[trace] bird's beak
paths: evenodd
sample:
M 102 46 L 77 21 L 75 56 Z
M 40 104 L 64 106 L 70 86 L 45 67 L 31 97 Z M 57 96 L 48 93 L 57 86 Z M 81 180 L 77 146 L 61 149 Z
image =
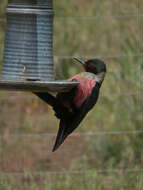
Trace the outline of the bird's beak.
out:
M 74 57 L 73 59 L 77 61 L 83 65 L 85 65 L 85 62 L 82 60 L 78 58 Z

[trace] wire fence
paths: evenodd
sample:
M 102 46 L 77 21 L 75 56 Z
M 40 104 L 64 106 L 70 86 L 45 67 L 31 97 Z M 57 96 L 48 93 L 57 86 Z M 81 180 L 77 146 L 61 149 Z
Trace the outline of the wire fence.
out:
M 102 169 L 87 170 L 89 169 L 81 170 L 76 170 L 70 171 L 72 170 L 58 171 L 49 171 L 43 172 L 45 171 L 40 171 L 30 172 L 31 175 L 53 175 L 57 174 L 62 175 L 75 174 L 73 175 L 88 173 L 88 172 L 105 173 L 109 174 L 112 173 L 121 173 L 119 172 L 126 173 L 136 173 L 143 172 L 143 168 L 141 167 L 139 168 L 124 168 L 106 169 L 100 168 Z M 105 15 L 101 16 L 101 15 L 97 16 L 83 17 L 55 17 L 55 21 L 60 22 L 66 21 L 67 22 L 76 21 L 74 22 L 87 21 L 95 22 L 96 20 L 100 20 L 113 18 L 122 20 L 127 19 L 137 19 L 135 20 L 143 19 L 143 14 L 120 14 L 118 15 Z M 130 135 L 143 135 L 143 130 L 120 130 L 116 131 L 102 131 L 83 133 L 74 133 L 70 136 L 78 136 L 82 137 L 99 136 L 111 135 L 115 136 Z M 28 134 L 24 134 L 20 133 L 18 134 L 1 134 L 0 137 L 1 140 L 5 138 L 6 137 L 10 139 L 15 139 L 17 138 L 22 139 L 34 137 L 43 137 L 48 139 L 50 137 L 55 137 L 57 133 L 44 133 Z M 126 58 L 126 57 L 130 58 L 143 57 L 143 51 L 139 49 L 139 51 L 132 53 L 124 54 L 126 53 L 119 53 L 116 55 L 106 55 L 103 53 L 98 54 L 96 57 L 107 59 Z M 9 95 L 9 96 L 1 98 L 1 101 L 6 100 L 11 100 L 9 101 L 20 99 L 32 99 L 36 97 L 37 96 L 27 95 Z M 1 172 L 3 175 L 10 176 L 24 176 L 26 172 L 8 172 L 3 171 Z M 135 96 L 139 94 L 141 95 L 142 93 L 142 89 L 141 91 L 137 91 L 130 93 L 120 93 L 115 95 L 117 96 L 121 96 L 126 97 L 131 96 Z M 73 56 L 69 55 L 54 55 L 55 59 L 65 59 L 63 60 L 73 59 Z M 95 58 L 94 54 L 89 56 L 87 55 L 83 55 L 83 54 L 79 56 L 85 59 L 90 59 Z M 0 19 L 0 24 L 2 23 L 6 23 L 6 19 Z M 105 94 L 101 96 L 105 97 L 109 95 Z M 141 38 L 141 43 L 143 43 L 142 39 Z M 0 144 L 3 145 L 3 142 Z
M 9 101 L 21 99 L 28 99 L 26 98 L 31 99 L 36 99 L 38 98 L 34 95 L 30 95 L 26 94 L 28 95 L 8 95 L 5 97 L 1 97 L 1 101 L 5 101 L 5 100 Z M 132 93 L 117 93 L 113 95 L 116 95 L 116 97 L 123 96 L 127 97 L 130 96 L 134 96 L 141 95 L 142 94 L 142 90 L 140 90 L 140 91 Z M 104 97 L 108 97 L 110 95 L 108 94 L 104 94 L 100 96 L 102 97 L 100 98 Z
M 106 174 L 123 173 L 121 174 L 134 173 L 139 173 L 143 172 L 143 168 L 137 168 L 139 167 L 131 168 L 121 168 L 123 167 L 117 168 L 105 168 L 95 169 L 97 168 L 91 169 L 86 168 L 84 169 L 77 169 L 79 170 L 73 169 L 74 170 L 68 169 L 63 169 L 63 166 L 61 169 L 57 169 L 54 171 L 39 171 L 33 170 L 35 171 L 27 170 L 26 169 L 18 172 L 16 171 L 8 171 L 4 169 L 1 168 L 1 175 L 8 176 L 6 177 L 13 176 L 26 177 L 35 176 L 39 176 L 58 175 L 69 175 L 86 174 L 93 173 Z M 135 131 L 114 131 L 106 132 L 100 131 L 102 132 L 88 133 L 74 133 L 70 136 L 81 136 L 79 137 L 86 136 L 94 136 L 105 135 L 134 135 L 143 134 L 143 131 L 141 130 L 137 130 Z M 13 139 L 18 138 L 22 140 L 21 138 L 24 138 L 25 140 L 28 138 L 38 137 L 42 138 L 46 138 L 57 135 L 54 133 L 48 134 L 50 133 L 45 133 L 43 134 L 19 134 L 11 135 L 13 134 L 6 135 L 8 139 Z M 22 162 L 23 167 L 25 164 L 25 160 L 27 159 L 27 155 L 23 157 Z M 5 161 L 3 162 L 6 162 L 7 159 L 3 153 L 1 155 L 1 159 L 3 158 Z M 1 134 L 0 138 L 1 140 L 5 138 L 5 134 L 3 137 Z M 46 151 L 46 153 L 50 155 L 50 151 Z M 58 163 L 57 164 L 56 162 L 55 167 L 58 168 Z M 96 158 L 89 158 L 91 161 Z M 52 163 L 52 166 L 54 166 L 54 163 Z M 66 159 L 66 153 L 64 156 L 65 156 Z M 41 157 L 43 156 L 42 154 Z
M 32 172 L 29 174 L 34 176 L 37 175 L 43 176 L 50 175 L 68 175 L 73 174 L 75 175 L 79 174 L 94 173 L 94 172 L 97 173 L 109 173 L 107 174 L 116 173 L 134 173 L 143 172 L 143 168 L 120 168 L 118 169 L 108 169 L 92 170 L 85 170 L 81 171 L 79 170 L 75 171 L 77 170 L 71 171 L 59 171 L 53 172 L 55 171 L 43 172 Z M 11 176 L 26 176 L 26 173 L 28 176 L 28 173 L 24 172 L 3 172 L 3 175 L 9 176 L 13 175 Z
M 62 22 L 64 21 L 69 22 L 73 21 L 77 22 L 84 21 L 89 21 L 94 22 L 101 19 L 101 20 L 108 19 L 110 20 L 112 18 L 119 20 L 130 19 L 142 20 L 143 16 L 143 14 L 137 13 L 139 14 L 133 14 L 111 15 L 106 15 L 102 16 L 102 15 L 86 17 L 81 16 L 71 17 L 63 17 L 59 16 L 54 18 L 56 20 L 54 21 Z M 120 58 L 138 57 L 142 57 L 143 55 L 143 54 L 142 50 L 135 53 L 127 53 L 129 54 L 122 53 L 114 55 L 106 55 L 102 53 L 99 54 L 95 56 L 96 55 L 89 55 L 91 56 L 81 54 L 80 57 L 86 59 L 93 59 L 99 57 L 97 58 L 108 59 L 113 59 Z M 73 56 L 69 55 L 56 55 L 56 54 L 54 55 L 55 59 L 60 59 L 64 60 L 73 59 Z M 6 19 L 0 19 L 0 23 L 5 23 L 6 21 Z M 140 26 L 139 28 L 141 28 Z M 142 31 L 141 29 L 140 31 Z M 110 64 L 109 62 L 108 64 Z
M 69 16 L 65 17 L 59 16 L 55 16 L 54 19 L 60 21 L 61 19 L 61 21 L 65 20 L 69 22 L 69 21 L 74 20 L 72 21 L 87 20 L 91 20 L 104 19 L 113 18 L 117 19 L 132 18 L 142 18 L 143 16 L 143 14 L 137 13 L 139 14 L 130 14 L 114 15 L 106 15 L 90 16 L 85 16 L 87 17 L 81 16 L 77 16 L 67 17 Z M 2 19 L 1 17 L 0 22 L 6 22 L 6 19 Z
M 87 137 L 85 136 L 98 136 L 113 135 L 136 135 L 143 134 L 143 130 L 123 130 L 119 131 L 120 130 L 116 131 L 102 131 L 92 132 L 88 132 L 84 133 L 86 132 L 78 133 L 80 132 L 76 133 L 72 133 L 70 136 L 76 137 L 80 136 L 79 137 L 83 136 Z M 6 137 L 13 138 L 24 138 L 29 137 L 27 138 L 34 137 L 46 137 L 46 138 L 54 136 L 52 137 L 54 137 L 58 134 L 56 133 L 42 133 L 28 134 L 24 133 L 26 134 L 18 133 L 20 134 L 6 134 L 2 135 L 1 133 L 0 138 Z

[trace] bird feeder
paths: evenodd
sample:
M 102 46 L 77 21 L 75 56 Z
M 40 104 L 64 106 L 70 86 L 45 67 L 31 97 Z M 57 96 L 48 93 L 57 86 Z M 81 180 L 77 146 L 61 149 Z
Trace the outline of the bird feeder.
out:
M 58 92 L 63 91 L 67 91 L 77 85 L 77 83 L 68 81 L 56 81 L 54 77 L 53 49 L 53 11 L 52 0 L 8 0 L 7 15 L 7 22 L 5 42 L 4 55 L 2 68 L 0 82 L 0 89 L 13 90 L 17 90 L 37 92 L 55 91 Z

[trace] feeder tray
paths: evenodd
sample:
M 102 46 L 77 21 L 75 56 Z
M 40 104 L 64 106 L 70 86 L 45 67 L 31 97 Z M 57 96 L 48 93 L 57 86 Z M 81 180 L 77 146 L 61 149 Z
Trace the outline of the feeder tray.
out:
M 53 81 L 21 81 L 0 80 L 0 89 L 6 90 L 23 91 L 41 92 L 45 92 L 49 91 L 54 92 L 65 92 L 70 90 L 78 84 L 77 82 L 73 82 L 61 80 Z
M 55 80 L 54 74 L 53 51 L 53 15 L 52 0 L 8 0 L 7 17 L 7 22 L 5 42 L 4 56 L 3 60 L 2 71 L 0 79 L 0 89 L 9 90 L 28 91 L 37 92 L 56 91 L 54 92 L 68 91 L 74 87 L 78 84 L 77 82 L 63 81 Z

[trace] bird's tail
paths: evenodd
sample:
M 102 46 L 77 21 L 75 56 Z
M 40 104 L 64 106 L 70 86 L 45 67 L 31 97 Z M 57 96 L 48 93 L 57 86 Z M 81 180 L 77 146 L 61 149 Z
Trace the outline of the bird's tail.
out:
M 67 127 L 68 125 L 65 119 L 62 119 L 60 122 L 58 133 L 56 139 L 54 146 L 52 150 L 53 152 L 59 148 L 59 147 L 64 141 L 68 135 L 67 131 Z
M 64 142 L 68 135 L 70 135 L 79 125 L 87 113 L 85 112 L 81 112 L 80 114 L 80 111 L 77 115 L 76 113 L 72 115 L 70 114 L 72 113 L 67 113 L 69 114 L 65 117 L 61 119 L 58 132 L 56 139 L 56 141 L 52 151 L 54 152 L 54 151 L 58 149 L 60 145 Z

